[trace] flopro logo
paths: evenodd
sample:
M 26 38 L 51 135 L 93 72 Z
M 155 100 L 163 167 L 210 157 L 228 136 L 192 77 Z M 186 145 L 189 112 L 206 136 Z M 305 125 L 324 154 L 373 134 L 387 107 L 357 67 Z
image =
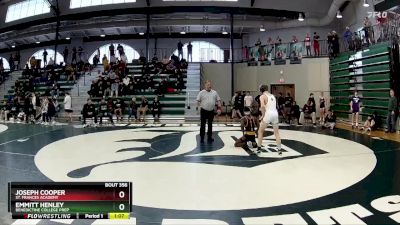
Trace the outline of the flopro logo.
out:
M 331 136 L 291 130 L 280 130 L 283 141 L 284 156 L 280 156 L 273 150 L 274 140 L 269 130 L 264 143 L 267 150 L 258 156 L 251 156 L 242 149 L 235 148 L 233 137 L 240 137 L 241 133 L 236 127 L 217 127 L 215 132 L 216 140 L 212 145 L 199 146 L 198 127 L 157 127 L 120 130 L 86 134 L 59 140 L 42 148 L 35 157 L 35 162 L 39 170 L 49 178 L 55 181 L 133 181 L 134 202 L 135 206 L 163 209 L 207 211 L 238 210 L 264 208 L 298 203 L 326 196 L 347 188 L 362 180 L 372 172 L 377 161 L 373 151 L 365 146 L 351 141 Z M 257 195 L 250 198 L 248 190 Z
M 384 11 L 385 12 L 377 12 L 373 11 L 375 12 L 368 12 L 368 18 L 381 18 L 386 19 L 388 16 L 388 12 Z

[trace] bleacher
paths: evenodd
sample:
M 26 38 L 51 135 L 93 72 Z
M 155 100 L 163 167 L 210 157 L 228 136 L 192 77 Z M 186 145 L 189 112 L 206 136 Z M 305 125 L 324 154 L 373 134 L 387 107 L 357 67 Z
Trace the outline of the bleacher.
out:
M 161 118 L 168 116 L 183 116 L 185 112 L 186 100 L 186 92 L 183 90 L 182 92 L 170 92 L 159 98 L 161 105 Z M 141 96 L 145 96 L 150 105 L 157 94 L 153 94 L 161 81 L 163 77 L 168 77 L 172 74 L 165 74 L 161 73 L 156 75 L 151 65 L 150 70 L 150 74 L 152 77 L 155 84 L 154 89 L 148 90 L 144 92 L 137 91 L 136 95 L 127 95 L 118 97 L 119 99 L 123 99 L 127 107 L 134 96 L 136 99 L 136 103 L 139 105 L 141 102 Z M 132 78 L 137 78 L 142 77 L 143 65 L 137 64 L 128 64 L 127 67 L 129 71 L 128 75 L 132 76 Z M 187 83 L 187 69 L 181 69 L 184 80 L 184 83 Z M 91 99 L 97 106 L 102 99 L 96 97 Z M 128 109 L 126 106 L 124 114 L 126 117 L 128 113 Z M 169 81 L 176 81 L 176 78 L 170 78 Z M 187 87 L 184 85 L 184 89 Z M 117 97 L 114 97 L 115 100 Z
M 67 75 L 63 74 L 61 70 L 57 70 L 54 72 L 59 73 L 60 81 L 59 79 L 58 83 L 60 85 L 59 94 L 57 100 L 58 102 L 62 103 L 64 99 L 65 93 L 65 92 L 69 91 L 74 87 L 75 83 L 75 82 L 67 80 Z M 34 88 L 34 92 L 38 93 L 42 96 L 49 94 L 52 88 L 52 85 L 48 85 L 47 83 L 43 82 L 39 83 L 35 83 Z M 4 107 L 4 101 L 6 101 L 9 99 L 14 97 L 15 93 L 15 86 L 11 86 L 11 87 L 3 97 L 3 100 L 0 100 L 0 107 Z M 21 76 L 16 79 L 14 83 L 19 82 L 29 82 L 29 79 L 24 77 L 25 76 Z M 31 93 L 27 92 L 25 95 L 26 96 Z M 77 75 L 77 80 L 79 77 L 79 72 Z M 40 72 L 43 73 L 43 70 Z
M 168 117 L 183 117 L 185 113 L 186 99 L 186 91 L 182 90 L 181 92 L 171 91 L 168 92 L 161 97 L 159 97 L 161 104 L 161 119 Z M 163 78 L 167 78 L 171 82 L 175 84 L 176 78 L 168 78 L 172 75 L 163 73 L 157 74 L 155 73 L 154 68 L 150 68 L 150 74 L 152 77 L 154 85 L 153 89 L 143 91 L 137 90 L 134 96 L 130 95 L 126 95 L 112 98 L 114 100 L 122 98 L 127 107 L 133 97 L 135 97 L 138 105 L 141 103 L 141 97 L 145 96 L 149 103 L 149 109 L 148 116 L 151 116 L 150 108 L 152 102 L 156 95 L 155 92 Z M 61 108 L 64 107 L 62 103 L 65 95 L 65 92 L 70 91 L 74 88 L 75 82 L 68 81 L 66 74 L 59 74 L 60 79 L 57 83 L 60 85 L 59 94 L 57 99 L 60 104 Z M 34 87 L 34 91 L 42 96 L 47 95 L 51 92 L 52 86 L 47 83 L 43 82 L 41 83 L 35 83 Z M 126 75 L 130 75 L 133 78 L 138 78 L 142 76 L 143 72 L 143 65 L 139 64 L 128 64 L 129 73 Z M 74 104 L 75 119 L 81 117 L 80 112 L 84 105 L 83 101 L 81 104 Z M 3 97 L 6 100 L 15 95 L 15 86 L 12 86 Z M 183 88 L 186 89 L 187 77 L 187 69 L 182 70 L 183 79 L 185 84 Z M 15 80 L 15 82 L 29 82 L 29 79 L 22 76 Z M 101 99 L 100 97 L 95 97 L 91 100 L 98 106 Z M 124 114 L 126 118 L 129 110 L 126 106 Z M 173 84 L 169 84 L 169 87 L 176 88 Z M 62 109 L 61 117 L 65 116 Z M 1 101 L 0 108 L 4 102 L 5 101 Z M 60 70 L 55 72 L 60 73 Z M 79 78 L 77 73 L 77 79 Z M 87 98 L 81 96 L 81 98 Z
M 338 57 L 330 61 L 330 71 L 331 81 L 330 83 L 331 107 L 336 113 L 338 117 L 348 119 L 351 114 L 349 105 L 350 99 L 356 89 L 361 97 L 363 110 L 359 115 L 366 116 L 370 115 L 375 111 L 384 122 L 386 119 L 389 96 L 389 92 L 392 83 L 391 76 L 392 61 L 391 58 L 391 49 L 388 42 L 372 46 L 368 49 L 357 53 L 343 53 Z

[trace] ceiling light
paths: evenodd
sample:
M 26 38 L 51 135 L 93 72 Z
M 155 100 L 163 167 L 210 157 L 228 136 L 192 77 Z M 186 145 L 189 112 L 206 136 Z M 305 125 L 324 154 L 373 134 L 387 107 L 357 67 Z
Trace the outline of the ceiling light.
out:
M 299 13 L 298 21 L 299 20 L 300 21 L 304 21 L 304 18 L 302 13 Z
M 139 32 L 139 35 L 144 35 L 146 33 L 142 32 Z
M 370 6 L 368 2 L 368 0 L 364 0 L 363 6 L 365 7 L 369 7 Z
M 343 17 L 340 11 L 337 11 L 337 13 L 336 18 L 341 19 Z
M 106 35 L 105 34 L 101 34 L 100 37 L 105 37 Z
M 70 40 L 70 37 L 67 37 L 64 39 L 69 40 Z
M 261 24 L 260 30 L 261 32 L 265 32 L 266 30 L 264 26 L 262 25 Z
M 187 33 L 186 32 L 185 27 L 183 27 L 181 32 L 179 33 L 183 35 Z
M 208 29 L 208 26 L 205 26 L 204 24 L 203 28 L 203 32 L 206 33 L 207 33 Z
M 229 33 L 227 32 L 225 27 L 222 28 L 222 33 L 223 35 L 227 35 Z
M 12 44 L 11 48 L 15 48 L 17 46 L 13 45 Z
M 36 44 L 40 44 L 41 42 L 40 41 L 36 41 Z

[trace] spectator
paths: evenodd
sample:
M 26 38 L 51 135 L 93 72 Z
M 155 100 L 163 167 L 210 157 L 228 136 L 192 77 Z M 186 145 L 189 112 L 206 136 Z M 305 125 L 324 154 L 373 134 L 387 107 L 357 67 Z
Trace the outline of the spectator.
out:
M 296 36 L 292 36 L 292 41 L 293 45 L 294 43 L 298 43 L 298 40 Z
M 354 45 L 354 49 L 357 51 L 358 51 L 362 49 L 362 40 L 360 36 L 359 36 L 357 32 L 354 32 L 353 41 Z
M 115 46 L 112 44 L 110 44 L 109 49 L 110 57 L 115 55 Z
M 93 80 L 89 90 L 88 93 L 91 98 L 99 96 L 98 95 L 98 86 L 95 80 Z
M 32 103 L 34 110 L 34 116 L 35 120 L 38 120 L 40 118 L 41 114 L 40 108 L 41 106 L 41 100 L 39 94 L 37 94 L 33 93 L 32 99 Z
M 53 67 L 55 63 L 52 57 L 50 57 L 50 59 L 48 63 L 46 64 L 49 66 Z
M 112 97 L 111 88 L 111 81 L 108 77 L 108 79 L 106 79 L 104 83 L 105 83 L 104 90 L 104 97 Z
M 41 110 L 42 119 L 42 123 L 45 125 L 47 125 L 49 121 L 48 114 L 48 104 L 49 102 L 47 96 L 45 96 L 42 101 Z
M 293 117 L 297 120 L 297 124 L 299 125 L 303 125 L 298 121 L 300 121 L 300 117 L 301 113 L 300 112 L 300 108 L 297 104 L 296 101 L 292 101 L 292 105 L 289 116 L 289 122 L 290 124 Z
M 311 39 L 310 34 L 307 33 L 304 43 L 305 43 L 306 51 L 307 56 L 311 56 Z
M 67 46 L 66 45 L 63 52 L 64 62 L 65 64 L 69 64 L 68 63 L 69 50 Z
M 76 47 L 73 47 L 72 51 L 72 55 L 71 64 L 74 63 L 76 64 L 77 62 L 77 51 Z
M 117 60 L 117 59 L 115 55 L 111 55 L 113 56 L 110 56 L 110 68 L 111 70 L 114 66 L 115 64 L 116 66 Z
M 237 115 L 239 115 L 239 119 L 245 114 L 243 113 L 244 107 L 244 96 L 243 96 L 241 91 L 238 91 L 236 96 L 235 99 L 234 104 L 235 110 Z
M 138 119 L 137 112 L 138 114 L 137 108 L 136 99 L 134 96 L 129 104 L 129 115 L 128 120 L 129 122 L 133 114 L 134 118 L 135 116 L 135 121 L 139 120 Z
M 396 120 L 398 112 L 398 103 L 397 98 L 393 89 L 390 89 L 390 97 L 388 105 L 387 125 L 387 128 L 386 133 L 390 132 L 391 133 L 395 133 L 396 129 Z
M 43 57 L 44 68 L 45 67 L 47 66 L 47 59 L 48 53 L 45 48 L 42 55 Z
M 131 76 L 129 75 L 125 77 L 124 77 L 122 81 L 122 82 L 124 86 L 128 86 L 131 80 Z
M 368 116 L 367 120 L 365 121 L 364 126 L 359 129 L 364 131 L 369 133 L 377 128 L 379 124 L 379 120 L 376 112 L 375 111 L 372 115 Z
M 145 85 L 147 89 L 148 90 L 152 90 L 153 88 L 153 81 L 150 75 L 147 75 L 145 78 Z
M 103 117 L 107 117 L 113 126 L 114 124 L 112 116 L 112 107 L 110 108 L 105 99 L 106 98 L 102 98 L 100 103 L 99 105 L 99 109 L 100 125 L 102 125 L 102 121 Z
M 121 63 L 126 64 L 128 61 L 128 59 L 126 55 L 127 54 L 124 54 L 120 55 L 120 57 Z
M 127 91 L 128 96 L 129 95 L 134 95 L 136 91 L 135 90 L 135 89 L 137 85 L 136 86 L 136 81 L 134 80 L 130 80 L 129 83 Z
M 139 121 L 141 121 L 145 122 L 146 113 L 148 109 L 148 100 L 144 97 L 146 96 L 142 96 L 142 101 L 140 105 L 138 113 Z M 140 118 L 143 117 L 143 119 Z
M 328 50 L 328 54 L 330 58 L 333 58 L 334 53 L 333 52 L 333 37 L 332 32 L 328 32 L 327 36 Z
M 51 96 L 54 98 L 58 98 L 59 93 L 60 89 L 60 83 L 59 85 L 57 81 L 54 81 L 54 82 L 51 89 Z
M 353 34 L 350 30 L 350 28 L 348 27 L 346 27 L 346 30 L 343 37 L 346 42 L 348 46 L 348 50 L 351 51 L 355 50 L 354 49 Z
M 181 41 L 179 41 L 177 45 L 178 49 L 178 57 L 179 59 L 183 59 L 183 45 Z
M 64 103 L 64 109 L 67 114 L 69 118 L 69 122 L 72 122 L 72 112 L 73 114 L 72 105 L 72 99 L 69 93 L 70 92 L 66 92 L 65 94 Z
M 189 44 L 187 46 L 188 55 L 187 58 L 188 62 L 190 60 L 191 63 L 192 61 L 192 50 L 193 46 L 190 41 Z
M 261 46 L 262 44 L 261 40 L 260 39 L 259 37 L 257 41 L 255 44 L 255 46 Z
M 288 92 L 286 97 L 285 98 L 284 109 L 284 113 L 283 113 L 285 118 L 285 122 L 289 124 L 290 122 L 290 113 L 292 106 L 292 102 L 294 101 L 289 92 Z
M 115 101 L 114 108 L 114 114 L 116 115 L 117 123 L 120 119 L 121 123 L 123 120 L 123 113 L 125 108 L 125 104 L 123 100 L 124 99 L 118 99 Z
M 334 112 L 330 109 L 329 109 L 326 117 L 325 118 L 325 123 L 323 127 L 328 128 L 332 129 L 331 130 L 335 128 L 336 124 L 336 116 Z
M 28 123 L 31 121 L 31 117 L 34 116 L 33 104 L 32 103 L 33 93 L 31 97 L 26 97 L 24 103 L 25 122 Z M 1 116 L 0 118 L 1 120 Z
M 363 25 L 364 25 L 363 27 L 365 40 L 367 44 L 367 46 L 369 46 L 371 42 L 371 40 L 373 37 L 372 25 L 371 22 L 368 17 L 365 17 Z
M 275 44 L 279 44 L 278 45 L 282 44 L 282 39 L 278 36 L 277 36 Z
M 82 112 L 83 118 L 83 123 L 85 128 L 86 126 L 86 119 L 89 118 L 94 118 L 94 121 L 96 125 L 97 123 L 97 118 L 95 105 L 92 102 L 90 98 L 89 97 L 86 104 L 84 104 Z
M 333 56 L 335 59 L 338 55 L 340 51 L 339 38 L 339 37 L 336 32 L 337 31 L 332 31 L 332 44 Z
M 104 53 L 104 55 L 102 59 L 103 66 L 104 68 L 104 72 L 107 72 L 110 68 L 109 62 L 107 57 Z
M 326 107 L 325 103 L 325 99 L 323 93 L 324 92 L 319 93 L 321 94 L 319 98 L 319 103 L 320 117 L 320 121 L 319 121 L 321 125 L 324 123 L 324 120 L 326 112 L 325 107 Z
M 2 107 L 0 111 L 0 120 L 8 121 L 9 119 L 9 115 L 11 111 L 11 106 L 10 102 L 6 101 L 3 101 L 4 105 Z
M 309 102 L 310 100 L 311 106 L 310 104 L 311 108 L 312 120 L 314 126 L 316 126 L 316 105 L 313 93 L 310 93 Z
M 83 48 L 80 46 L 79 45 L 78 52 L 79 62 L 83 61 L 82 55 L 83 53 Z
M 244 105 L 245 107 L 249 107 L 250 108 L 252 104 L 253 100 L 253 98 L 250 94 L 250 92 L 246 92 L 246 96 L 244 98 Z
M 159 121 L 161 112 L 161 104 L 158 98 L 158 96 L 155 96 L 154 100 L 152 104 L 152 112 L 154 120 L 155 121 Z
M 94 68 L 97 67 L 100 60 L 99 61 L 99 56 L 96 54 L 93 58 L 93 64 Z
M 265 59 L 265 50 L 263 45 L 262 47 L 261 43 L 258 47 L 258 61 L 264 61 Z
M 117 49 L 120 56 L 121 57 L 123 55 L 125 55 L 123 46 L 120 44 L 118 44 Z
M 351 122 L 352 128 L 354 128 L 354 124 L 355 122 L 355 127 L 358 128 L 358 121 L 359 113 L 361 110 L 361 99 L 358 95 L 358 93 L 356 90 L 354 93 L 354 96 L 351 97 L 350 106 L 350 110 L 352 114 L 352 118 Z
M 53 124 L 56 122 L 54 121 L 53 120 L 54 116 L 55 118 L 56 112 L 56 108 L 54 104 L 54 102 L 52 98 L 49 98 L 48 101 L 48 108 L 47 115 L 48 123 Z
M 313 41 L 314 55 L 315 57 L 319 57 L 320 55 L 320 46 L 319 42 L 320 36 L 316 33 L 318 32 L 314 32 Z
M 17 53 L 16 51 L 14 63 L 15 65 L 15 69 L 18 70 L 19 70 L 19 63 L 21 62 L 20 59 L 20 55 L 19 50 Z
M 13 54 L 10 54 L 9 60 L 9 64 L 11 72 L 14 71 L 15 67 Z M 34 58 L 34 57 L 35 56 L 31 57 Z
M 306 117 L 311 117 L 314 127 L 316 124 L 316 120 L 315 111 L 313 111 L 313 108 L 312 103 L 309 99 L 306 104 L 303 107 L 302 111 L 300 115 L 299 121 L 299 125 L 302 125 L 304 122 Z
M 3 58 L 0 58 L 0 73 L 3 73 L 4 71 L 4 65 Z M 2 81 L 1 79 L 0 82 Z
M 113 70 L 109 73 L 109 79 L 111 86 L 111 92 L 110 97 L 113 97 L 115 92 L 115 96 L 118 97 L 119 83 L 119 78 L 118 80 L 117 76 Z
M 181 72 L 178 74 L 177 81 L 177 92 L 180 93 L 181 93 L 184 88 L 185 85 L 183 76 Z
M 247 45 L 243 47 L 242 52 L 242 56 L 244 60 L 245 61 L 247 61 L 245 62 L 249 61 L 249 49 Z

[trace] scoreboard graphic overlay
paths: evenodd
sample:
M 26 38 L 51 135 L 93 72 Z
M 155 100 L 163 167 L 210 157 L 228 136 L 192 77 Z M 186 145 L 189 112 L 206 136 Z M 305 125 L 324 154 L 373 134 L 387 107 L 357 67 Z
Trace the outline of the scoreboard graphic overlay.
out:
M 106 182 L 100 183 L 96 182 L 74 183 L 39 183 L 9 182 L 9 210 L 12 214 L 12 219 L 129 219 L 132 208 L 132 184 L 129 182 Z

